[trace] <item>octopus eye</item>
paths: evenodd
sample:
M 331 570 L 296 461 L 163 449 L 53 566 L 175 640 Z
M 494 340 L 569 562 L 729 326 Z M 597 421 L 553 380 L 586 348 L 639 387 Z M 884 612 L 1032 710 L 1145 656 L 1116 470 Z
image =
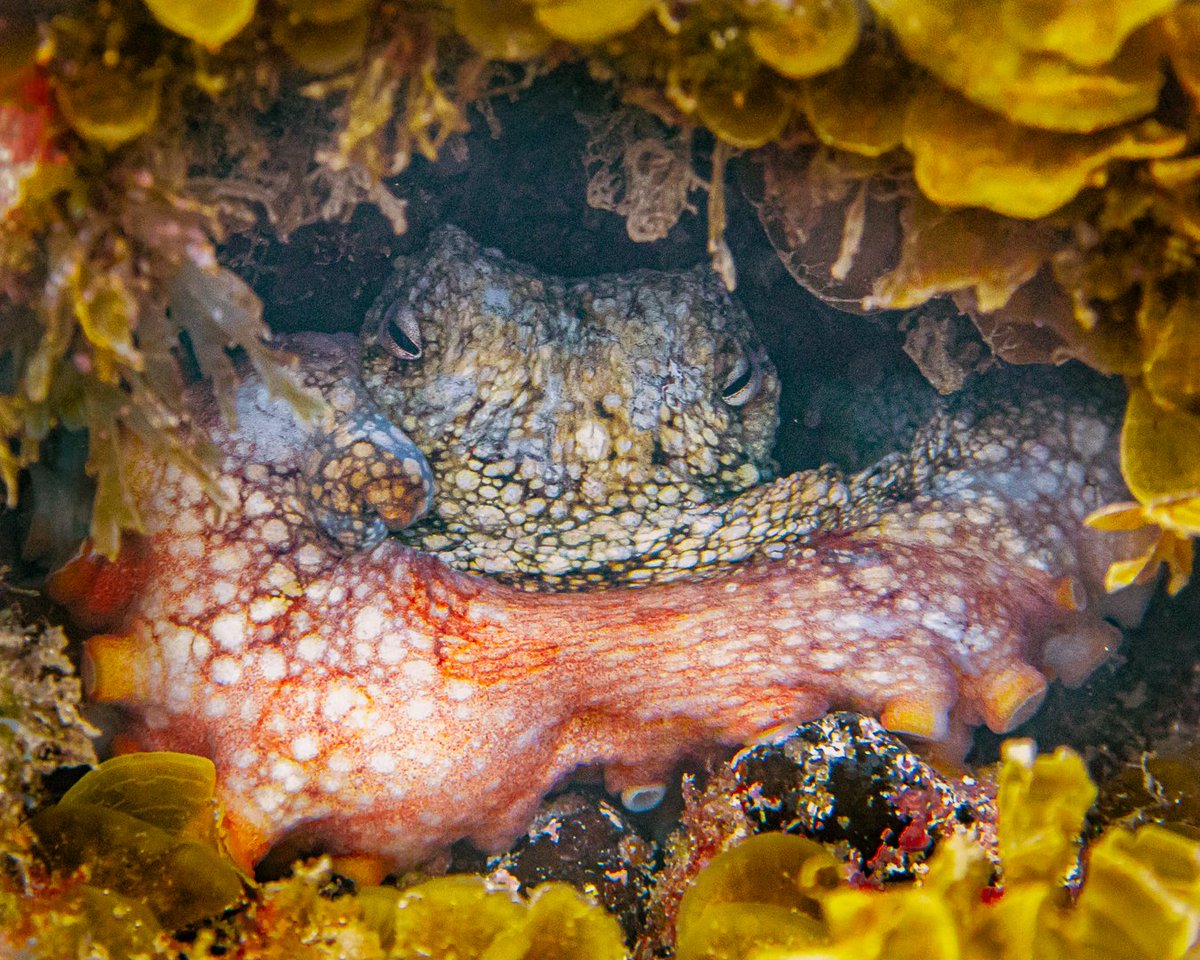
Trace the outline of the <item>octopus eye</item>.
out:
M 419 326 L 414 315 L 401 304 L 397 303 L 390 306 L 384 311 L 379 325 L 378 338 L 381 345 L 399 359 L 406 360 L 420 359 L 423 352 L 423 346 Z
M 762 383 L 763 376 L 761 364 L 753 362 L 743 354 L 739 359 L 721 391 L 721 399 L 731 407 L 740 407 L 751 401 L 758 393 Z

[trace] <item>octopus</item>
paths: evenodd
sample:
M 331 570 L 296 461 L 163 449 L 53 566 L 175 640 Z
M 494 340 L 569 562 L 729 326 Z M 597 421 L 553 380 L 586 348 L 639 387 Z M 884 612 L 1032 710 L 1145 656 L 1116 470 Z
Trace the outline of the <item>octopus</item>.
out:
M 439 491 L 431 516 L 403 533 L 401 538 L 461 569 L 554 589 L 665 579 L 675 572 L 693 573 L 728 561 L 726 544 L 711 542 L 711 532 L 729 527 L 712 513 L 738 493 L 755 488 L 774 474 L 771 450 L 778 421 L 779 379 L 747 315 L 706 266 L 682 272 L 638 271 L 571 281 L 545 275 L 485 249 L 455 227 L 443 227 L 418 256 L 402 257 L 363 326 L 363 381 L 370 395 L 427 456 Z
M 398 867 L 424 862 L 462 838 L 496 852 L 525 830 L 543 795 L 581 768 L 597 768 L 629 809 L 645 809 L 661 798 L 667 775 L 681 758 L 721 747 L 768 741 L 836 706 L 874 715 L 886 728 L 961 752 L 972 724 L 1006 733 L 1036 711 L 1052 679 L 1078 685 L 1121 641 L 1110 614 L 1136 615 L 1139 597 L 1108 598 L 1102 584 L 1107 563 L 1143 549 L 1139 534 L 1094 531 L 1080 522 L 1091 509 L 1125 494 L 1113 453 L 1119 405 L 1094 395 L 984 390 L 933 420 L 880 477 L 901 476 L 906 493 L 873 510 L 857 530 L 845 524 L 695 580 L 563 593 L 528 591 L 453 567 L 387 534 L 418 519 L 429 502 L 429 478 L 409 437 L 371 402 L 356 377 L 359 347 L 354 339 L 308 335 L 290 341 L 306 384 L 327 400 L 326 418 L 308 423 L 248 372 L 238 387 L 236 428 L 224 422 L 211 396 L 198 387 L 190 403 L 221 452 L 220 510 L 197 478 L 131 445 L 129 474 L 145 526 L 112 563 L 84 552 L 53 578 L 52 592 L 100 632 L 86 643 L 84 674 L 91 698 L 124 706 L 126 744 L 204 754 L 216 764 L 230 846 L 247 866 L 282 841 L 319 844 L 334 855 L 371 855 Z M 853 483 L 823 493 L 832 502 L 853 494 Z

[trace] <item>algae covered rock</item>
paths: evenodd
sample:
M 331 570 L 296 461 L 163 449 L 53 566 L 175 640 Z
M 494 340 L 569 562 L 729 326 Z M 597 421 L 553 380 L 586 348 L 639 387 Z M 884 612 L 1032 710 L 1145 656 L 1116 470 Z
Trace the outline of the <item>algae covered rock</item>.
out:
M 59 768 L 95 764 L 96 757 L 91 738 L 99 733 L 80 715 L 81 689 L 72 664 L 66 655 L 67 639 L 59 628 L 24 626 L 13 608 L 0 612 L 0 799 L 0 839 L 7 847 L 18 824 L 49 798 L 45 778 Z

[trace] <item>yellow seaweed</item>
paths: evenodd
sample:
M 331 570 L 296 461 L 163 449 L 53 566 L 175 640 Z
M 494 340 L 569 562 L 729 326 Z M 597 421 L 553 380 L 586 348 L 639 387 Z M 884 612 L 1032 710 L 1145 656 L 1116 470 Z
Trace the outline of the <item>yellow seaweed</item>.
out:
M 52 869 L 68 874 L 83 868 L 93 884 L 146 904 L 166 929 L 173 930 L 216 915 L 243 896 L 242 878 L 232 864 L 206 843 L 174 837 L 161 829 L 128 814 L 92 804 L 57 804 L 35 815 L 28 823 L 37 840 L 35 850 Z
M 124 960 L 175 960 L 178 956 L 154 915 L 144 904 L 115 892 L 80 883 L 65 890 L 55 890 L 31 903 L 25 902 L 16 907 L 20 914 L 19 926 L 7 923 L 4 894 L 0 890 L 0 950 L 8 950 L 7 956 L 18 956 L 25 960 L 61 960 L 80 957 L 117 958 Z M 19 949 L 6 936 L 13 934 L 23 939 Z
M 1121 471 L 1137 503 L 1112 504 L 1093 512 L 1085 522 L 1101 530 L 1129 530 L 1152 524 L 1160 529 L 1158 536 L 1142 556 L 1112 564 L 1105 578 L 1109 591 L 1151 580 L 1163 564 L 1169 571 L 1168 592 L 1175 594 L 1189 581 L 1194 561 L 1193 537 L 1200 536 L 1200 416 L 1181 409 L 1164 409 L 1146 386 L 1138 384 L 1130 391 L 1120 442 Z
M 758 76 L 746 89 L 734 89 L 721 82 L 711 82 L 702 86 L 696 97 L 696 112 L 699 119 L 719 138 L 734 147 L 749 149 L 762 146 L 779 136 L 790 118 L 791 106 L 773 82 Z
M 167 29 L 211 48 L 218 48 L 246 28 L 254 17 L 257 0 L 144 0 L 147 7 L 156 19 Z
M 1002 29 L 1001 0 L 870 0 L 871 7 L 895 32 L 908 57 L 965 97 L 1002 115 L 1017 124 L 1065 132 L 1088 133 L 1145 116 L 1154 109 L 1163 80 L 1153 34 L 1141 31 L 1127 40 L 1116 57 L 1096 67 L 1086 67 L 1055 54 L 1027 49 Z
M 522 921 L 525 913 L 523 905 L 509 892 L 490 888 L 481 877 L 462 875 L 430 880 L 402 892 L 392 918 L 392 953 L 399 958 L 454 955 L 463 959 L 480 956 L 505 929 Z
M 331 22 L 278 20 L 272 30 L 272 38 L 288 55 L 297 66 L 316 74 L 333 74 L 352 66 L 362 58 L 370 25 L 368 15 L 361 14 L 350 19 Z
M 1147 509 L 1161 513 L 1161 521 L 1181 533 L 1200 533 L 1200 510 L 1193 514 L 1185 502 L 1200 496 L 1200 416 L 1181 410 L 1167 410 L 1157 404 L 1148 388 L 1137 386 L 1130 392 L 1120 446 L 1122 471 L 1132 494 Z
M 813 76 L 826 72 L 842 64 L 857 44 L 861 25 L 857 4 L 851 0 L 796 0 L 786 6 L 768 4 L 747 8 L 753 19 L 747 33 L 750 47 L 760 61 L 783 76 L 795 79 Z
M 161 102 L 161 79 L 154 73 L 145 73 L 135 76 L 124 69 L 99 66 L 86 71 L 83 76 L 57 85 L 56 90 L 59 106 L 66 120 L 79 135 L 108 149 L 113 149 L 140 137 L 152 128 L 159 117 Z
M 188 754 L 163 751 L 116 756 L 105 761 L 74 784 L 62 797 L 59 805 L 90 804 L 122 812 L 159 828 L 172 836 L 202 841 L 215 846 L 217 814 L 215 795 L 216 773 L 214 765 L 209 759 Z
M 1051 755 L 1036 756 L 1032 741 L 1013 740 L 1005 744 L 1002 753 L 1003 760 L 997 787 L 998 824 L 997 829 L 1000 856 L 1006 885 L 1028 882 L 1059 883 L 1074 865 L 1078 855 L 1078 839 L 1086 813 L 1096 799 L 1097 792 L 1079 755 L 1066 748 L 1060 748 Z
M 1020 126 L 928 82 L 921 87 L 910 103 L 904 123 L 904 144 L 914 157 L 914 176 L 924 195 L 945 206 L 981 206 L 1010 217 L 1041 218 L 1062 206 L 1087 187 L 1103 185 L 1106 165 L 1113 159 L 1167 157 L 1179 152 L 1187 142 L 1184 134 L 1151 121 L 1136 126 L 1092 134 L 1070 136 Z
M 1157 825 L 1146 825 L 1135 833 L 1114 828 L 1090 848 L 1087 879 L 1080 893 L 1069 924 L 1069 937 L 1085 956 L 1099 960 L 1153 960 L 1184 955 L 1195 944 L 1200 933 L 1200 846 L 1193 840 Z
M 401 891 L 390 917 L 390 929 L 383 930 L 392 960 L 417 960 L 430 957 L 453 957 L 464 960 L 623 960 L 626 954 L 621 926 L 605 910 L 564 883 L 548 883 L 535 888 L 528 903 L 508 892 L 490 887 L 483 877 L 463 874 L 430 880 Z
M 771 945 L 786 949 L 821 941 L 822 936 L 821 909 L 824 894 L 838 884 L 839 865 L 825 849 L 813 841 L 780 833 L 764 833 L 747 839 L 714 858 L 687 889 L 679 905 L 676 923 L 676 957 L 680 960 L 722 960 L 743 957 L 750 948 Z
M 1051 249 L 1049 231 L 1039 224 L 1003 217 L 982 209 L 945 210 L 919 198 L 909 208 L 898 266 L 875 281 L 870 308 L 904 309 L 916 306 L 937 295 L 960 290 L 971 290 L 978 309 L 988 314 L 1004 306 L 1018 289 L 1035 276 Z
M 808 81 L 802 89 L 800 101 L 806 119 L 819 139 L 829 146 L 870 157 L 877 157 L 900 146 L 903 140 L 904 118 L 908 102 L 913 90 L 913 78 L 907 65 L 887 53 L 875 49 L 864 51 L 860 48 L 847 63 L 837 69 Z
M 1200 100 L 1200 7 L 1191 3 L 1180 5 L 1162 19 L 1166 47 L 1175 75 L 1193 100 Z
M 375 5 L 376 0 L 282 0 L 290 20 L 301 22 L 333 24 L 347 21 L 368 13 Z
M 535 18 L 533 9 L 527 0 L 454 0 L 454 26 L 482 55 L 500 60 L 517 61 L 529 60 L 542 54 L 554 39 Z
M 578 44 L 594 44 L 630 30 L 657 6 L 659 0 L 607 0 L 603 4 L 591 0 L 532 0 L 535 17 L 542 27 L 557 37 Z
M 1000 0 L 1000 22 L 1006 34 L 1027 49 L 1059 54 L 1083 67 L 1099 68 L 1113 59 L 1129 35 L 1135 30 L 1176 6 L 1177 0 Z
M 1150 825 L 1133 832 L 1111 829 L 1090 847 L 1082 888 L 1074 904 L 1062 883 L 1066 873 L 1075 870 L 1083 817 L 1095 792 L 1078 755 L 1065 750 L 1035 760 L 1030 741 L 1006 743 L 1000 778 L 1002 888 L 988 888 L 992 867 L 980 846 L 963 832 L 947 838 L 928 862 L 928 872 L 914 884 L 875 889 L 851 889 L 844 881 L 832 889 L 813 890 L 818 911 L 812 943 L 780 944 L 788 923 L 764 924 L 757 944 L 745 943 L 700 955 L 755 960 L 1133 960 L 1182 960 L 1193 955 L 1200 932 L 1200 842 L 1176 832 Z M 687 898 L 721 857 L 701 872 Z M 786 881 L 768 894 L 773 897 L 790 888 Z

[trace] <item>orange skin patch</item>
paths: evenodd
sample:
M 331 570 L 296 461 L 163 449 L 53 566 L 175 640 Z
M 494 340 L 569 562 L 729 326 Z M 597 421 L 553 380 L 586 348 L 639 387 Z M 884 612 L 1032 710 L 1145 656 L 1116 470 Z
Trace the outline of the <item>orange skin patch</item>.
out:
M 1016 521 L 1000 499 L 972 495 L 969 510 L 956 510 L 950 493 L 913 501 L 874 528 L 837 536 L 697 582 L 569 594 L 535 594 L 458 572 L 389 538 L 365 553 L 344 553 L 315 531 L 306 518 L 298 465 L 304 434 L 248 380 L 239 401 L 239 433 L 224 429 L 201 397 L 196 403 L 225 453 L 222 482 L 230 508 L 217 518 L 197 482 L 134 451 L 133 477 L 148 536 L 124 562 L 139 570 L 138 588 L 116 624 L 89 646 L 93 675 L 124 678 L 96 688 L 115 692 L 131 717 L 127 733 L 144 747 L 202 753 L 214 761 L 231 844 L 248 865 L 285 838 L 312 840 L 336 855 L 380 859 L 400 867 L 420 863 L 465 836 L 486 849 L 502 849 L 524 829 L 543 795 L 581 765 L 603 766 L 613 791 L 656 783 L 686 754 L 745 742 L 839 706 L 870 713 L 920 737 L 961 744 L 968 725 L 984 722 L 1002 733 L 1035 710 L 1051 677 L 1103 659 L 1107 633 L 1094 602 L 1076 610 L 1062 603 L 1062 577 L 1079 578 L 1081 603 L 1105 568 L 1075 517 L 1090 501 L 1060 510 L 1061 490 L 1023 502 Z M 69 603 L 87 616 L 111 607 L 106 579 L 77 575 Z M 1094 496 L 1112 498 L 1110 490 L 1094 474 Z M 993 457 L 1011 473 L 1016 457 Z
M 98 631 L 117 625 L 135 598 L 145 587 L 151 575 L 148 545 L 136 535 L 126 534 L 120 554 L 114 561 L 92 551 L 90 541 L 85 541 L 78 554 L 48 578 L 46 588 L 50 598 L 69 608 L 74 621 L 84 629 Z

